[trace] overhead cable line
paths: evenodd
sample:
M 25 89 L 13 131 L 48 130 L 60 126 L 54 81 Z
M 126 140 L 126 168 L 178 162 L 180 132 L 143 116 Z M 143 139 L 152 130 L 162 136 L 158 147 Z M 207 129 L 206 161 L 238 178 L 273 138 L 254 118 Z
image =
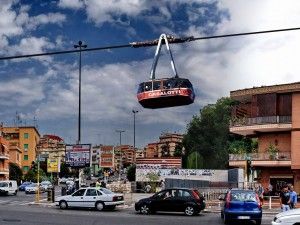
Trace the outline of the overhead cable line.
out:
M 41 53 L 22 55 L 10 56 L 4 57 L 0 57 L 0 60 L 6 60 L 24 58 L 37 57 L 42 56 L 55 55 L 64 54 L 75 53 L 81 51 L 81 52 L 96 51 L 113 49 L 124 48 L 132 47 L 134 48 L 143 47 L 147 47 L 157 45 L 158 38 L 157 40 L 138 42 L 133 42 L 128 44 L 120 45 L 116 45 L 100 47 L 92 48 L 88 48 L 80 50 L 70 50 L 60 51 Z M 192 37 L 177 38 L 170 36 L 168 36 L 168 40 L 170 44 L 175 43 L 181 43 L 200 40 L 210 39 L 223 38 L 240 36 L 253 35 L 269 33 L 282 32 L 300 30 L 300 26 L 295 28 L 279 29 L 274 30 L 270 30 L 251 32 L 240 33 L 223 35 L 218 35 L 203 37 Z

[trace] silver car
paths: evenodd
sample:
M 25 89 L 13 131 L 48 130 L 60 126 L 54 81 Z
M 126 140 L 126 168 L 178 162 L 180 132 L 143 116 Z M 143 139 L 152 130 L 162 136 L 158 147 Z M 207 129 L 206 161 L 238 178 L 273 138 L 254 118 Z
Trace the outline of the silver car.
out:
M 298 224 L 300 221 L 300 208 L 296 209 L 294 209 L 277 214 L 272 222 L 272 225 L 291 225 Z

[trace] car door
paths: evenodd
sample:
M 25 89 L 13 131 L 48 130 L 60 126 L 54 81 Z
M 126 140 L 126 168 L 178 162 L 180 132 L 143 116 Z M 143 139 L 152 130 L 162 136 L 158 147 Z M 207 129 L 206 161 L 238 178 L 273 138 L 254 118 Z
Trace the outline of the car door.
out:
M 86 207 L 84 201 L 84 197 L 83 197 L 85 193 L 86 189 L 79 189 L 79 190 L 75 192 L 66 199 L 67 202 L 70 207 Z
M 156 211 L 174 211 L 175 209 L 174 205 L 173 204 L 175 199 L 174 194 L 174 190 L 169 189 L 164 191 L 155 199 L 155 205 Z
M 97 199 L 97 190 L 95 189 L 87 189 L 87 190 L 83 198 L 84 198 L 84 201 L 85 207 L 91 207 L 89 208 L 95 207 L 95 203 Z

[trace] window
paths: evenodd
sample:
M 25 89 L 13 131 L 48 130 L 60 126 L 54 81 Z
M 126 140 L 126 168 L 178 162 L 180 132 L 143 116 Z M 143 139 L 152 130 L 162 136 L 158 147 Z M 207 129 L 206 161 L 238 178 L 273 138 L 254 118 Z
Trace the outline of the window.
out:
M 27 151 L 28 151 L 29 144 L 28 146 L 28 144 L 24 144 L 24 150 Z
M 24 133 L 24 139 L 28 139 L 29 138 L 29 134 L 28 133 Z
M 24 160 L 28 160 L 28 155 L 24 155 Z
M 23 171 L 27 172 L 29 170 L 29 166 L 23 166 Z
M 77 191 L 71 196 L 83 196 L 85 192 L 86 189 L 81 189 Z
M 86 196 L 97 196 L 97 190 L 93 189 L 87 189 Z

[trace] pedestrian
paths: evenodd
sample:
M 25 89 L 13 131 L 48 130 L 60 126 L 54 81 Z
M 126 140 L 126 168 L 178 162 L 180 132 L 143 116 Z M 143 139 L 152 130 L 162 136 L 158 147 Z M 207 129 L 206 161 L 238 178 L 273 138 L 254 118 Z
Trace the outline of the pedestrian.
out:
M 101 185 L 100 180 L 99 178 L 96 182 L 95 188 L 96 187 L 98 189 L 100 189 Z
M 165 188 L 165 184 L 164 180 L 161 180 L 160 182 L 160 186 L 161 190 L 164 190 Z
M 289 188 L 290 194 L 290 208 L 292 209 L 296 208 L 297 200 L 297 194 L 294 190 L 294 188 L 292 184 Z
M 284 184 L 280 193 L 280 203 L 282 212 L 290 210 L 291 195 L 289 190 L 288 189 L 288 185 Z
M 256 192 L 258 196 L 261 203 L 261 205 L 263 205 L 264 197 L 263 199 L 264 189 L 261 184 L 258 184 L 257 189 L 256 187 Z

